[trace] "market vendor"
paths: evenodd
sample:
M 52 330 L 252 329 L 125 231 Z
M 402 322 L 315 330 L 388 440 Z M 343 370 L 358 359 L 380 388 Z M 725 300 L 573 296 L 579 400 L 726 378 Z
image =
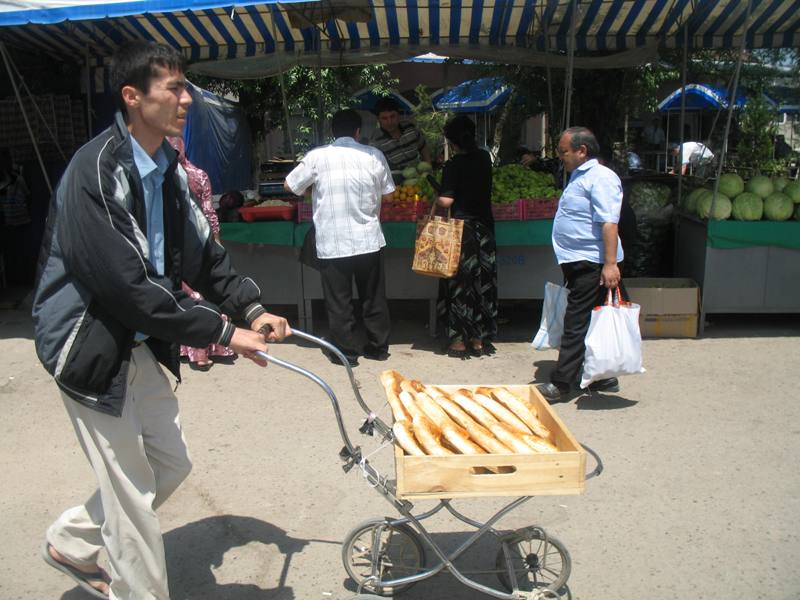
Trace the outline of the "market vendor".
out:
M 401 122 L 399 105 L 393 98 L 382 98 L 376 104 L 379 129 L 369 144 L 382 151 L 392 171 L 399 171 L 410 166 L 414 166 L 421 160 L 430 162 L 430 151 L 426 143 L 424 136 L 413 123 Z
M 679 159 L 680 169 L 682 175 L 686 175 L 690 164 L 694 170 L 709 163 L 713 160 L 714 155 L 708 147 L 699 142 L 685 142 L 682 144 L 674 144 L 671 149 L 672 154 L 676 159 L 676 163 L 671 172 L 675 175 L 678 164 L 677 160 Z

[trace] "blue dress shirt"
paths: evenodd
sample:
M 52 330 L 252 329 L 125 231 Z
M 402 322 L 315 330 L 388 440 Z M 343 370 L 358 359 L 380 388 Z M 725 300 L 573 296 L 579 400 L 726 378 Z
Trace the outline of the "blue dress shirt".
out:
M 590 159 L 572 171 L 568 185 L 563 191 L 553 225 L 552 241 L 557 260 L 559 264 L 585 260 L 600 264 L 605 263 L 602 230 L 603 223 L 619 223 L 623 192 L 620 179 L 612 170 L 602 165 L 595 159 Z M 620 241 L 617 239 L 616 262 L 621 262 L 624 257 Z
M 160 276 L 164 274 L 164 226 L 163 193 L 162 186 L 169 162 L 163 148 L 159 147 L 153 157 L 150 157 L 133 136 L 131 136 L 134 160 L 142 182 L 146 212 L 147 232 L 146 232 L 149 249 L 149 260 Z M 135 336 L 135 341 L 140 342 L 149 337 L 138 331 Z

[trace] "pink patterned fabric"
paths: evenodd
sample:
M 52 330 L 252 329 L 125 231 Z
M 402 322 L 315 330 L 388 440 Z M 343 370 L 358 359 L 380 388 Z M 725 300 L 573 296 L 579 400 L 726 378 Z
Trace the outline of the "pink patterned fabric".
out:
M 219 221 L 212 202 L 212 190 L 209 177 L 205 172 L 187 159 L 184 152 L 184 144 L 182 139 L 169 137 L 168 140 L 178 153 L 179 161 L 187 174 L 190 191 L 194 194 L 199 203 L 204 214 L 208 220 L 214 236 L 218 238 L 219 230 Z M 231 356 L 235 354 L 232 350 L 227 347 L 216 344 L 212 344 L 205 348 L 194 348 L 182 345 L 180 350 L 181 356 L 187 356 L 190 362 L 207 362 L 210 356 Z M 194 300 L 202 300 L 201 294 L 191 289 L 184 281 L 182 285 L 183 291 L 190 295 Z M 223 315 L 223 319 L 227 320 L 227 316 Z

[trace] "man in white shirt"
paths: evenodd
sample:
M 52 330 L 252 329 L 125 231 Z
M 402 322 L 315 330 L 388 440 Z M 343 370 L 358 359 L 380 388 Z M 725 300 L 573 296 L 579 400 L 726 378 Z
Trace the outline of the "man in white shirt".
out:
M 385 293 L 385 279 L 381 250 L 386 244 L 379 221 L 381 201 L 390 199 L 395 188 L 387 162 L 381 150 L 358 143 L 362 121 L 355 109 L 336 112 L 332 120 L 334 143 L 311 150 L 287 177 L 283 186 L 298 196 L 311 186 L 313 220 L 331 343 L 338 347 L 354 367 L 360 354 L 368 358 L 384 361 L 388 356 L 388 340 L 390 329 L 390 318 Z M 357 348 L 353 334 L 356 323 L 353 308 L 352 288 L 354 280 L 362 306 L 362 316 L 368 343 L 362 350 Z M 328 355 L 332 362 L 339 362 L 337 357 Z
M 710 163 L 713 159 L 714 155 L 708 147 L 699 142 L 685 142 L 682 144 L 673 146 L 672 151 L 673 156 L 680 157 L 680 164 L 681 174 L 685 175 L 690 165 L 694 168 Z M 673 170 L 673 174 L 677 166 Z
M 557 366 L 551 375 L 550 382 L 536 386 L 550 403 L 562 401 L 577 382 L 581 373 L 585 352 L 585 339 L 594 307 L 603 303 L 608 290 L 622 285 L 619 265 L 624 256 L 618 233 L 618 227 L 623 195 L 621 182 L 616 173 L 598 162 L 599 145 L 593 133 L 585 127 L 571 127 L 563 132 L 558 145 L 559 156 L 566 170 L 571 173 L 568 185 L 563 191 L 553 225 L 552 239 L 555 255 L 562 270 L 569 293 Z M 619 386 L 616 377 L 591 383 L 589 388 L 594 391 L 619 391 Z

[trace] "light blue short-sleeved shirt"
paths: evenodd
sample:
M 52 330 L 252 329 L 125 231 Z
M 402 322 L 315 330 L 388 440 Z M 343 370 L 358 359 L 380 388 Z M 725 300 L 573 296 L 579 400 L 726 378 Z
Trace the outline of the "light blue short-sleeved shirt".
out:
M 602 165 L 595 159 L 590 159 L 575 169 L 572 173 L 568 184 L 562 193 L 553 226 L 552 241 L 557 260 L 559 264 L 584 260 L 600 264 L 604 264 L 604 246 L 602 236 L 602 224 L 607 223 L 619 223 L 623 192 L 620 179 L 612 170 Z M 617 262 L 621 262 L 624 257 L 620 241 L 617 239 Z

